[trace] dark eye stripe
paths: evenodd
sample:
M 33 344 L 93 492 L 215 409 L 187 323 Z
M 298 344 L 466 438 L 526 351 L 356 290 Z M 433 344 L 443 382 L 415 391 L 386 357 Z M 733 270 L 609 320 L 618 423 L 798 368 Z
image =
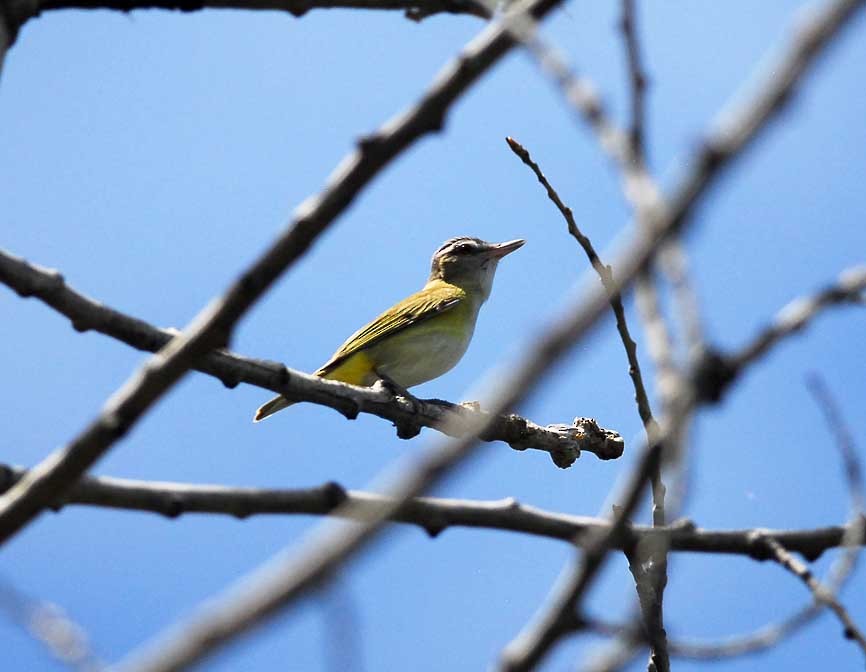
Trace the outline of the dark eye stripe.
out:
M 479 242 L 469 237 L 457 237 L 448 240 L 437 250 L 434 257 L 447 252 L 460 254 L 475 252 Z

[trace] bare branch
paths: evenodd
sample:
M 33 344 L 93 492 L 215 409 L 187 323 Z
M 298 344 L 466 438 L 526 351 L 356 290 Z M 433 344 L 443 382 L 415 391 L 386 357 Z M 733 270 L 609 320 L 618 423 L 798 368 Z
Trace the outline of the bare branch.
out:
M 509 31 L 500 25 L 492 25 L 466 46 L 460 57 L 445 67 L 417 104 L 358 143 L 358 148 L 340 164 L 323 191 L 302 203 L 290 224 L 266 252 L 247 269 L 224 295 L 200 312 L 187 328 L 154 356 L 108 401 L 99 416 L 67 446 L 46 458 L 0 500 L 0 542 L 5 541 L 23 527 L 95 462 L 205 353 L 228 343 L 233 327 L 249 308 L 346 208 L 360 191 L 395 157 L 421 137 L 442 128 L 447 110 L 475 81 L 515 45 Z M 537 19 L 549 12 L 561 0 L 536 0 L 528 9 Z
M 506 141 L 513 152 L 533 171 L 539 182 L 545 189 L 549 198 L 561 213 L 566 222 L 569 234 L 579 243 L 608 293 L 610 306 L 614 313 L 616 321 L 616 326 L 625 350 L 629 366 L 629 372 L 635 392 L 635 399 L 641 419 L 649 434 L 657 433 L 657 428 L 643 381 L 635 343 L 631 336 L 626 319 L 621 294 L 615 291 L 615 286 L 612 270 L 601 261 L 591 241 L 578 227 L 570 208 L 564 204 L 558 194 L 527 150 L 515 138 L 507 137 Z
M 242 0 L 46 0 L 39 3 L 39 11 L 63 9 L 111 9 L 126 12 L 145 9 L 161 9 L 188 12 L 210 9 L 275 10 L 289 13 L 296 17 L 300 17 L 313 9 L 336 9 L 403 10 L 409 18 L 417 20 L 439 13 L 468 14 L 489 19 L 489 14 L 482 4 L 469 0 L 253 0 L 249 3 Z
M 645 454 L 626 490 L 627 502 L 619 512 L 607 535 L 600 535 L 598 544 L 588 546 L 583 564 L 575 564 L 564 572 L 558 586 L 554 588 L 547 605 L 533 626 L 524 631 L 506 650 L 503 669 L 510 670 L 529 670 L 560 637 L 574 631 L 573 610 L 579 608 L 579 600 L 593 575 L 600 567 L 605 552 L 600 549 L 612 541 L 621 517 L 630 515 L 634 496 L 645 484 L 640 477 L 649 478 L 655 466 L 650 461 L 659 459 L 660 447 L 657 441 Z M 778 322 L 755 340 L 760 346 L 751 345 L 742 351 L 748 354 L 729 358 L 740 366 L 724 367 L 727 357 L 718 358 L 724 369 L 724 376 L 712 375 L 712 380 L 722 380 L 725 388 L 784 337 L 805 326 L 822 308 L 850 301 L 856 302 L 866 287 L 866 268 L 854 268 L 842 273 L 839 282 L 809 299 L 796 301 L 781 312 Z M 781 623 L 769 626 L 756 633 L 721 644 L 684 644 L 677 654 L 710 658 L 726 651 L 732 656 L 767 648 L 813 618 L 818 610 L 805 609 Z M 848 544 L 861 544 L 864 519 L 859 510 L 846 530 L 849 538 Z M 849 558 L 833 572 L 838 586 L 850 573 L 852 562 Z M 706 371 L 698 371 L 693 377 L 694 392 L 707 388 L 704 378 L 708 375 Z M 850 468 L 850 458 L 846 458 L 848 480 L 860 470 Z M 697 400 L 705 403 L 719 397 L 702 395 Z M 673 415 L 682 421 L 687 411 Z M 658 439 L 670 438 L 663 429 Z M 671 394 L 684 394 L 685 390 L 674 390 Z M 686 396 L 680 403 L 691 403 Z M 863 501 L 861 496 L 854 501 Z
M 796 299 L 779 311 L 772 323 L 758 334 L 751 342 L 732 354 L 705 353 L 705 360 L 696 373 L 699 395 L 712 402 L 720 399 L 731 382 L 746 368 L 757 361 L 781 341 L 805 329 L 824 309 L 839 305 L 860 305 L 866 288 L 866 266 L 859 266 L 844 270 L 837 281 L 813 295 Z
M 159 9 L 186 12 L 193 12 L 205 9 L 231 9 L 253 11 L 278 11 L 301 17 L 311 10 L 322 9 L 361 9 L 387 11 L 403 11 L 408 19 L 419 21 L 436 14 L 465 14 L 487 19 L 492 15 L 482 2 L 474 0 L 252 0 L 248 2 L 244 0 L 3 0 L 0 4 L 0 72 L 6 51 L 14 44 L 19 29 L 27 21 L 46 11 L 68 9 L 103 9 L 130 12 L 137 10 Z
M 813 620 L 820 613 L 821 608 L 814 604 L 800 610 L 784 621 L 764 626 L 753 632 L 746 635 L 731 637 L 715 642 L 706 642 L 683 640 L 677 640 L 670 643 L 670 651 L 674 656 L 702 660 L 715 660 L 752 654 L 769 649 Z
M 825 382 L 820 374 L 813 372 L 807 376 L 807 386 L 823 414 L 828 430 L 833 433 L 836 445 L 842 458 L 844 473 L 848 488 L 854 514 L 862 514 L 866 506 L 862 468 L 851 432 L 843 418 L 840 410 Z M 864 285 L 866 285 L 866 268 L 864 268 Z
M 635 0 L 622 0 L 621 28 L 626 48 L 631 99 L 631 122 L 629 131 L 632 159 L 642 164 L 646 164 L 646 152 L 644 140 L 645 114 L 645 96 L 647 77 L 642 64 L 640 52 L 640 46 L 636 24 L 636 15 Z
M 807 586 L 812 593 L 815 601 L 827 607 L 834 612 L 844 627 L 844 633 L 846 638 L 856 642 L 860 647 L 864 654 L 866 654 L 866 638 L 851 618 L 847 611 L 836 598 L 833 593 L 820 583 L 814 576 L 808 567 L 794 556 L 775 540 L 767 539 L 765 542 L 778 563 L 797 577 Z
M 244 382 L 282 394 L 295 401 L 308 401 L 330 407 L 350 418 L 356 417 L 360 412 L 373 414 L 394 422 L 401 438 L 412 438 L 425 426 L 456 436 L 463 434 L 463 424 L 483 421 L 490 427 L 481 438 L 486 441 L 503 441 L 518 450 L 532 448 L 547 451 L 559 467 L 569 467 L 583 451 L 595 453 L 600 459 L 614 459 L 622 455 L 623 441 L 617 433 L 602 428 L 588 418 L 578 418 L 570 425 L 561 424 L 544 427 L 514 414 L 500 415 L 495 420 L 472 404 L 454 404 L 438 400 L 431 400 L 412 405 L 382 389 L 361 388 L 319 378 L 288 369 L 282 364 L 244 357 L 224 350 L 209 353 L 197 361 L 195 369 L 220 379 L 228 388 Z M 0 280 L 23 297 L 36 297 L 70 319 L 73 328 L 81 332 L 92 330 L 121 341 L 139 350 L 156 352 L 171 340 L 173 332 L 155 327 L 85 296 L 71 287 L 57 271 L 38 267 L 0 250 Z
M 172 519 L 194 513 L 224 515 L 242 520 L 257 515 L 332 515 L 365 517 L 393 502 L 388 497 L 371 492 L 348 490 L 333 482 L 310 488 L 292 489 L 265 489 L 85 476 L 61 499 L 50 504 L 56 511 L 72 504 L 153 513 Z M 569 515 L 540 509 L 511 499 L 488 501 L 420 497 L 411 500 L 389 520 L 414 525 L 434 536 L 453 526 L 509 531 L 569 542 L 581 546 L 610 529 L 611 521 L 601 518 Z M 642 525 L 625 525 L 622 534 L 613 538 L 613 549 L 623 550 L 645 539 L 668 537 L 671 551 L 748 556 L 759 561 L 769 559 L 768 551 L 753 529 L 709 530 L 696 527 L 684 520 L 662 528 Z M 816 559 L 828 550 L 843 547 L 847 535 L 861 523 L 855 520 L 846 525 L 800 530 L 760 530 L 761 534 L 810 560 Z M 27 469 L 0 465 L 0 492 L 6 491 L 26 473 Z

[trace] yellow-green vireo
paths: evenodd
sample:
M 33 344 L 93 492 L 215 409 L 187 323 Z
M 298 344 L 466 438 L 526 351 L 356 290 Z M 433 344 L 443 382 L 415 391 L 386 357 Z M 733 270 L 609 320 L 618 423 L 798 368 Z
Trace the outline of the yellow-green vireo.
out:
M 489 296 L 499 260 L 522 246 L 525 241 L 520 239 L 499 243 L 490 243 L 471 237 L 458 237 L 447 240 L 433 255 L 429 279 L 422 289 L 396 304 L 356 332 L 312 375 L 360 386 L 371 386 L 379 380 L 398 388 L 409 388 L 436 378 L 453 368 L 464 354 L 472 337 L 480 307 Z M 253 419 L 257 422 L 293 404 L 280 395 L 260 406 Z

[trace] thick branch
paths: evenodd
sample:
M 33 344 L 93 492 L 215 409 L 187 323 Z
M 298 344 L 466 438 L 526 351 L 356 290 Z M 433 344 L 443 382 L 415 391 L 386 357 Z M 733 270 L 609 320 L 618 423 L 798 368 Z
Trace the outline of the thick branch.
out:
M 530 448 L 548 451 L 558 467 L 569 467 L 582 451 L 592 452 L 602 459 L 614 459 L 622 455 L 623 443 L 619 435 L 586 419 L 576 419 L 572 425 L 552 425 L 544 427 L 514 414 L 500 415 L 494 420 L 486 413 L 472 406 L 432 400 L 413 406 L 382 389 L 360 388 L 322 379 L 285 368 L 282 364 L 243 357 L 225 350 L 210 353 L 198 360 L 194 368 L 217 378 L 229 387 L 247 383 L 285 395 L 294 401 L 309 401 L 330 407 L 351 418 L 360 412 L 373 414 L 393 422 L 402 438 L 409 438 L 417 434 L 421 427 L 430 427 L 454 436 L 464 434 L 466 425 L 482 422 L 489 426 L 481 438 L 486 441 L 503 441 L 518 450 Z M 173 334 L 93 300 L 72 288 L 58 272 L 36 266 L 0 250 L 0 281 L 24 297 L 36 297 L 68 318 L 78 332 L 93 330 L 121 341 L 139 350 L 156 352 L 170 341 Z
M 51 504 L 57 510 L 69 505 L 82 505 L 152 513 L 172 518 L 194 513 L 226 515 L 241 519 L 259 515 L 353 515 L 362 518 L 392 501 L 388 497 L 370 492 L 347 490 L 335 482 L 302 489 L 264 489 L 84 476 L 62 499 Z M 551 512 L 511 500 L 485 501 L 420 497 L 412 500 L 389 520 L 417 526 L 434 536 L 451 527 L 466 527 L 517 532 L 584 545 L 596 534 L 608 532 L 611 526 L 610 520 Z M 739 555 L 765 561 L 771 557 L 763 538 L 769 538 L 810 560 L 815 560 L 827 550 L 844 547 L 846 537 L 860 523 L 853 521 L 847 525 L 798 530 L 762 530 L 759 537 L 754 529 L 710 530 L 698 528 L 685 520 L 663 528 L 629 524 L 613 540 L 613 549 L 623 550 L 646 539 L 669 538 L 671 551 Z M 0 492 L 4 492 L 27 473 L 25 469 L 0 464 Z

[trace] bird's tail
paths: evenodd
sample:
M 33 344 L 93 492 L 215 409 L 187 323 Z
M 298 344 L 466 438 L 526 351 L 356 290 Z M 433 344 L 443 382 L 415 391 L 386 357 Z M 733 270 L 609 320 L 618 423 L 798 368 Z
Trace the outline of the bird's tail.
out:
M 282 396 L 277 396 L 264 404 L 256 411 L 253 422 L 258 422 L 277 412 L 294 404 Z

